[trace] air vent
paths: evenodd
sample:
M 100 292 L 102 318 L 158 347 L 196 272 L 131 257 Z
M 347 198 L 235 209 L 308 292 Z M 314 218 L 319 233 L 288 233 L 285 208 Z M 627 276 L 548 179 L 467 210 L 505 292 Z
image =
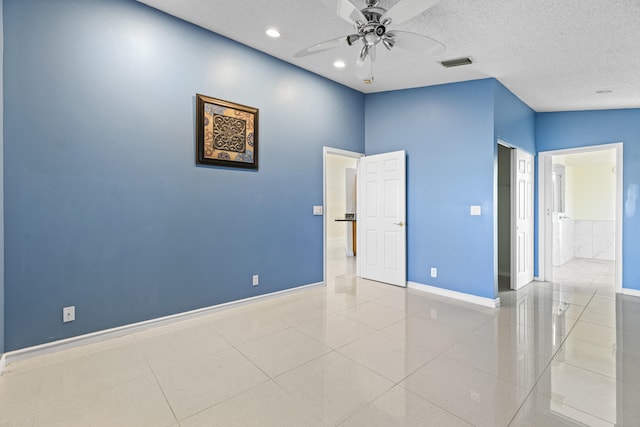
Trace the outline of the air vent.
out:
M 449 68 L 472 64 L 474 62 L 468 57 L 462 57 L 464 58 L 460 58 L 444 61 L 441 62 L 441 65 L 447 68 Z

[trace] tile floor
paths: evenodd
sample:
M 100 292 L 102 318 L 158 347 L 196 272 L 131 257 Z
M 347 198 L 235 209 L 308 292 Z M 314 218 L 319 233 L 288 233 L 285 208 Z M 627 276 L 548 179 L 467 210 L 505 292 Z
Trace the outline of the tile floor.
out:
M 330 275 L 327 286 L 314 288 L 97 343 L 12 363 L 0 379 L 0 427 L 43 426 L 194 427 L 205 426 L 577 426 L 636 426 L 640 424 L 640 300 L 612 293 L 610 266 L 575 260 L 558 272 L 556 283 L 534 283 L 517 292 L 501 292 L 502 308 L 492 310 L 356 278 L 352 260 L 333 250 L 330 259 Z

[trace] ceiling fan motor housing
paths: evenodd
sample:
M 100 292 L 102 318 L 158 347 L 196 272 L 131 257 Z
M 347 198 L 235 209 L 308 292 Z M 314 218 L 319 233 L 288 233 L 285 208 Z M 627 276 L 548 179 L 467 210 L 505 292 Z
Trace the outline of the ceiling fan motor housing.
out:
M 367 7 L 361 10 L 363 15 L 368 21 L 365 23 L 358 22 L 357 30 L 365 44 L 372 45 L 377 44 L 386 34 L 386 25 L 390 24 L 390 20 L 387 20 L 383 23 L 380 22 L 381 17 L 386 13 L 386 9 L 377 6 L 378 2 L 376 1 L 367 1 Z

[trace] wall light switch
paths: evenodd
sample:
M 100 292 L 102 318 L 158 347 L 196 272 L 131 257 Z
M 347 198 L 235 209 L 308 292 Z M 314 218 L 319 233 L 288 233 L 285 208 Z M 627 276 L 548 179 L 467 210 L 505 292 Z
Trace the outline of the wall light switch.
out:
M 470 209 L 470 215 L 475 216 L 480 216 L 481 214 L 481 206 L 471 206 Z
M 313 215 L 320 216 L 318 215 L 323 215 L 323 206 L 313 206 Z

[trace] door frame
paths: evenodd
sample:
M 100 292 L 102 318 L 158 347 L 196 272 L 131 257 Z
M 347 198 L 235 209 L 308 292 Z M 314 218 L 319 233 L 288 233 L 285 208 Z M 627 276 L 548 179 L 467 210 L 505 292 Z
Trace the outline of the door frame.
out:
M 327 274 L 327 223 L 328 219 L 326 214 L 327 198 L 327 155 L 330 154 L 353 158 L 358 160 L 365 156 L 365 154 L 326 146 L 323 146 L 323 204 L 322 202 L 323 210 L 323 282 L 326 286 Z
M 535 168 L 536 154 L 520 148 L 501 138 L 496 138 L 496 143 L 494 179 L 494 257 L 494 282 L 495 294 L 498 295 L 499 291 L 499 276 L 498 259 L 499 255 L 498 238 L 498 172 L 497 154 L 498 144 L 511 150 L 509 158 L 510 164 L 510 179 L 511 183 L 510 196 L 510 210 L 509 217 L 510 239 L 510 266 L 509 270 L 510 278 L 510 290 L 517 290 L 512 286 L 516 278 L 514 265 L 514 261 L 516 257 L 516 245 L 512 244 L 516 231 L 516 209 L 517 199 L 513 196 L 514 175 L 517 165 L 514 164 L 513 157 L 513 150 L 518 150 L 533 156 L 534 166 L 534 174 L 533 179 L 534 189 L 531 202 L 534 207 L 534 217 L 535 215 L 535 186 L 536 178 Z M 536 229 L 535 216 L 533 233 L 535 238 Z M 535 250 L 534 243 L 532 240 L 532 254 Z M 533 281 L 538 280 L 534 273 Z M 535 272 L 535 258 L 533 267 Z
M 538 157 L 538 271 L 538 280 L 543 281 L 553 280 L 552 270 L 553 266 L 552 259 L 552 192 L 551 167 L 552 156 L 600 151 L 614 148 L 616 152 L 616 208 L 615 219 L 616 223 L 615 234 L 615 293 L 622 293 L 623 271 L 622 267 L 623 211 L 623 142 L 605 144 L 539 152 Z

